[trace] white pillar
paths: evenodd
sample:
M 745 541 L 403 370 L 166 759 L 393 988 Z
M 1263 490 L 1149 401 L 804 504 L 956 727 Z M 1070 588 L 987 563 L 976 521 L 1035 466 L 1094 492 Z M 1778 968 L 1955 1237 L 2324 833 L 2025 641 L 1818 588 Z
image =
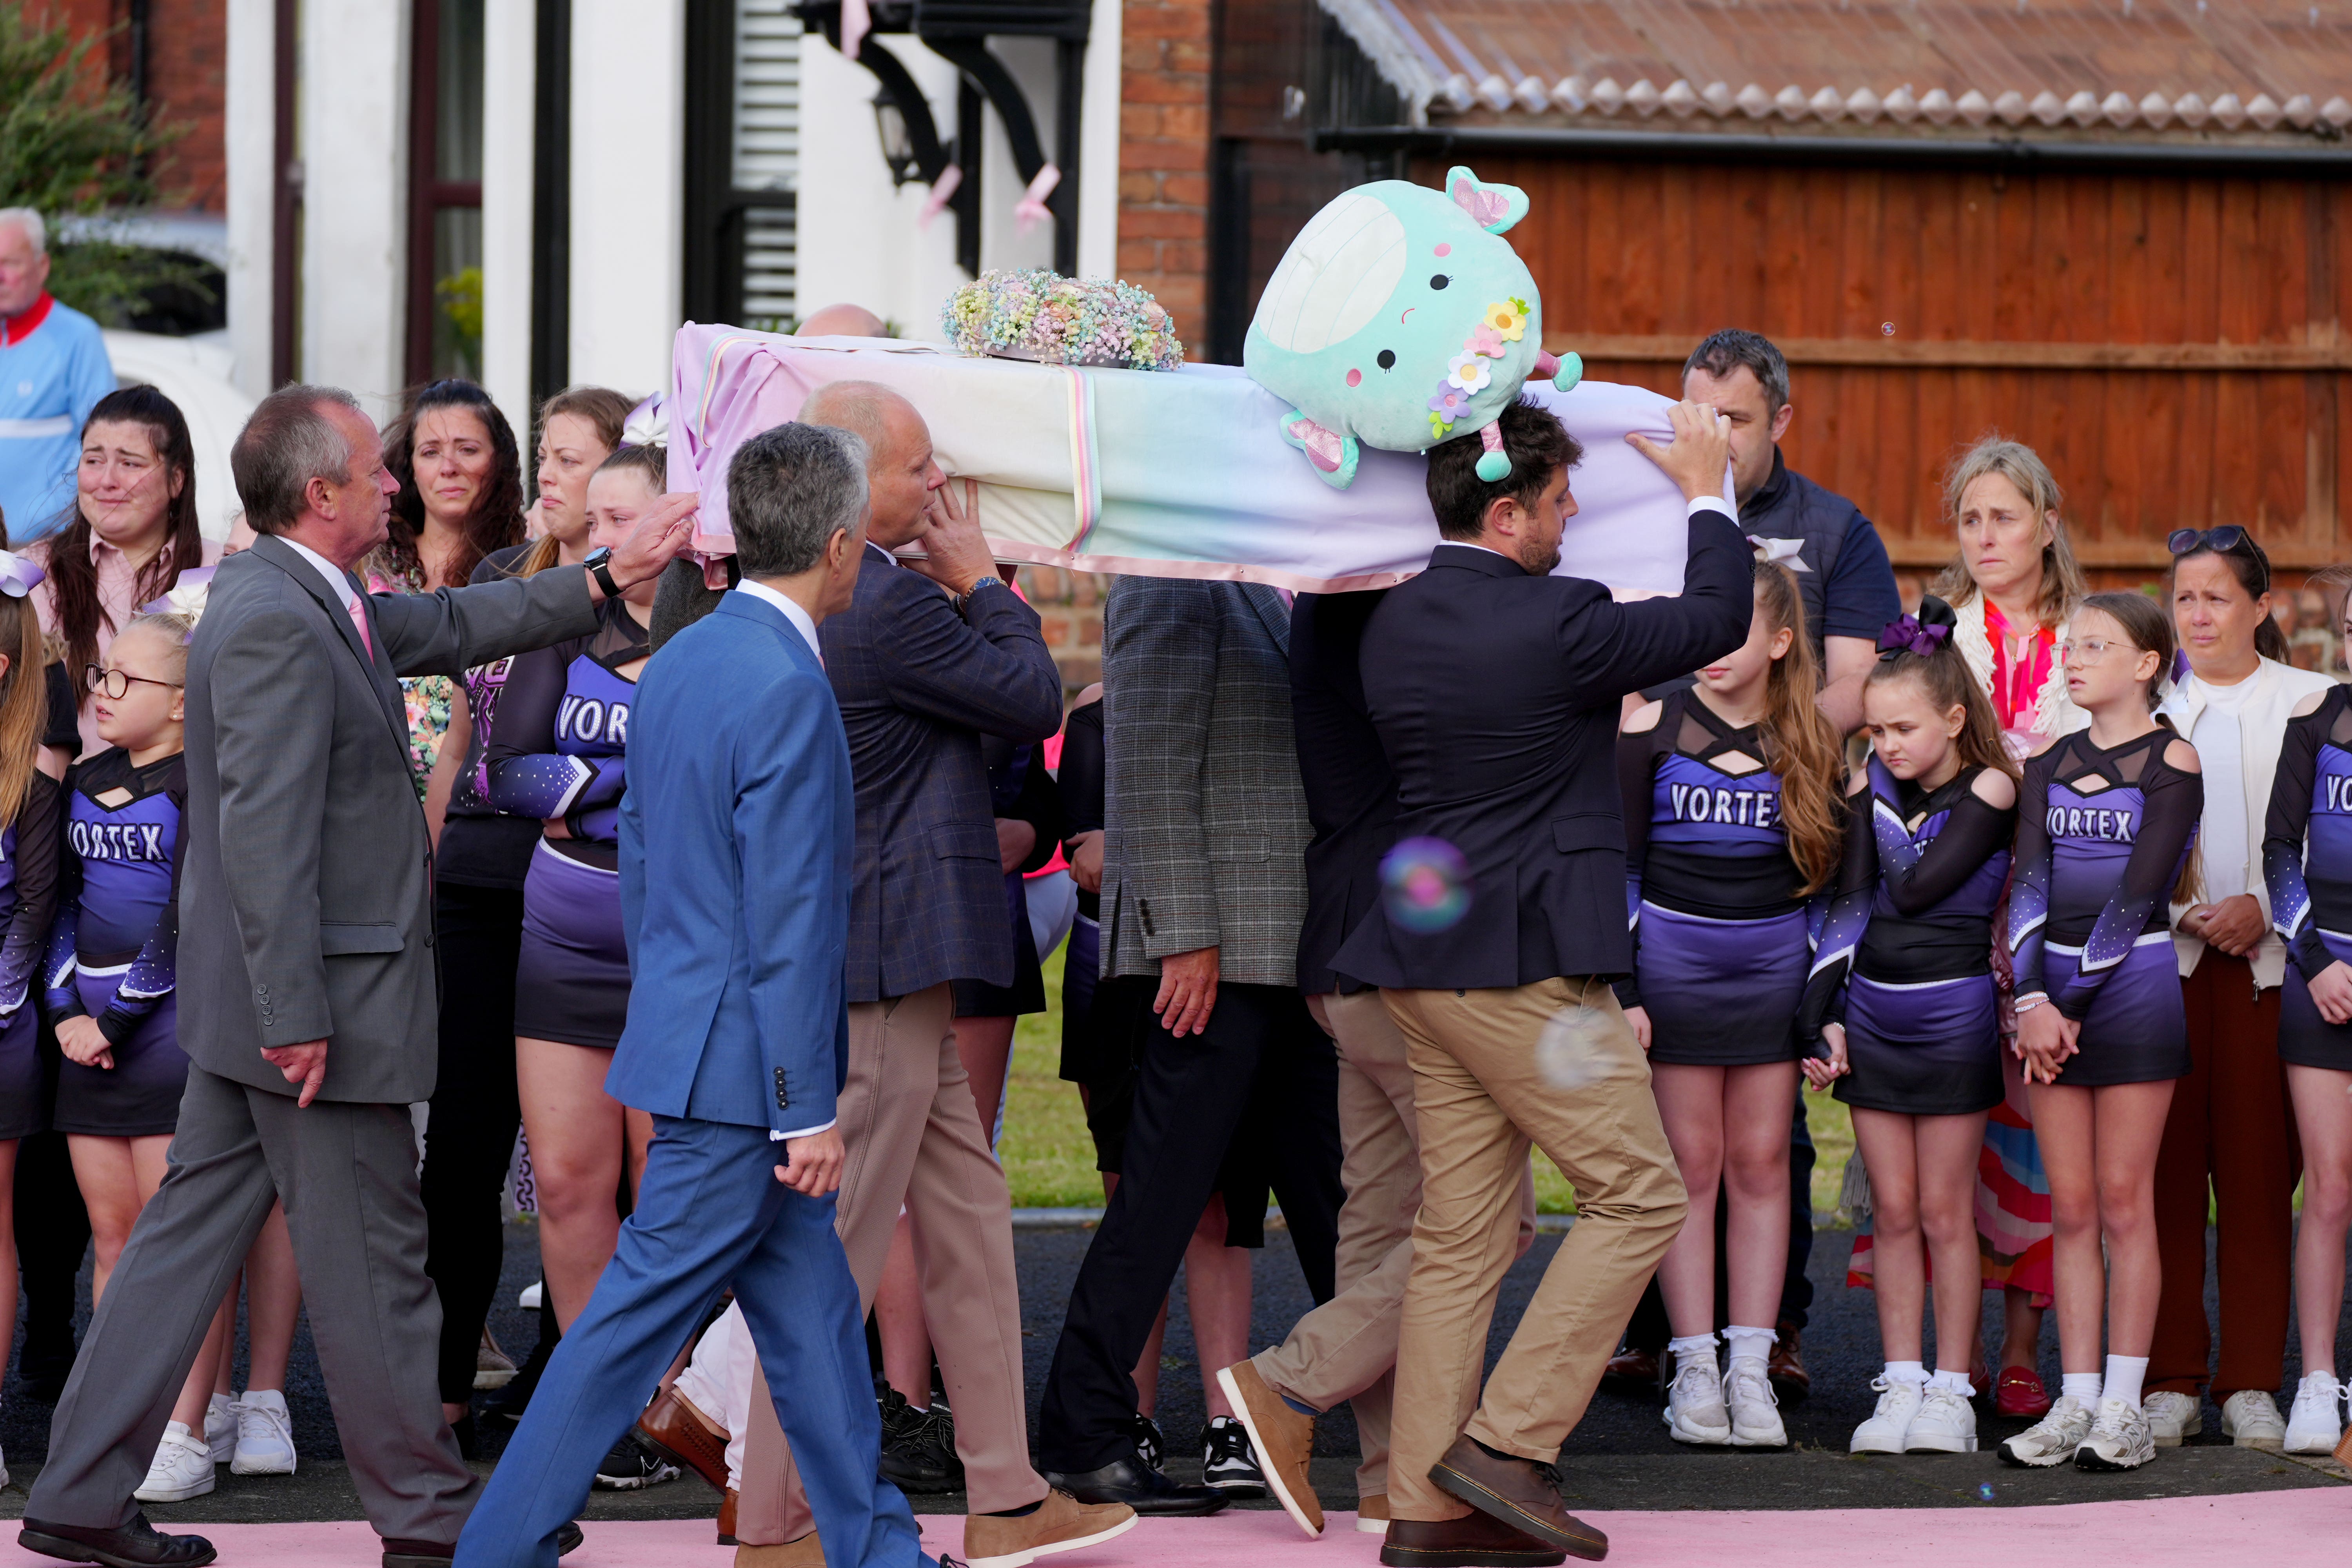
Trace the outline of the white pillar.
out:
M 404 375 L 408 226 L 409 6 L 383 0 L 303 0 L 299 44 L 304 218 L 301 254 L 301 374 L 304 380 L 347 387 L 379 420 L 396 413 Z
M 228 0 L 226 14 L 226 108 L 224 114 L 228 249 L 226 303 L 230 342 L 235 357 L 233 377 L 239 389 L 257 399 L 270 391 L 274 327 L 275 109 L 276 16 L 273 0 Z
M 1077 264 L 1080 278 L 1116 279 L 1119 174 L 1123 0 L 1094 0 L 1083 74 Z
M 537 7 L 533 0 L 490 0 L 485 8 L 482 227 L 484 289 L 483 382 L 525 447 L 524 470 L 530 469 L 530 384 L 535 192 L 535 138 Z
M 681 320 L 685 0 L 573 0 L 572 16 L 570 376 L 573 383 L 601 384 L 636 395 L 667 389 L 673 337 Z

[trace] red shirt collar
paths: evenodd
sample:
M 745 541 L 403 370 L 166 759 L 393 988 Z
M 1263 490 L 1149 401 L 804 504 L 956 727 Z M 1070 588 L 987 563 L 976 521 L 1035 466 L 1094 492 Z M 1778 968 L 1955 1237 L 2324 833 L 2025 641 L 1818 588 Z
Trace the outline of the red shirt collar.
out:
M 12 346 L 21 342 L 44 323 L 55 302 L 52 295 L 44 290 L 27 310 L 18 315 L 0 318 L 0 346 Z

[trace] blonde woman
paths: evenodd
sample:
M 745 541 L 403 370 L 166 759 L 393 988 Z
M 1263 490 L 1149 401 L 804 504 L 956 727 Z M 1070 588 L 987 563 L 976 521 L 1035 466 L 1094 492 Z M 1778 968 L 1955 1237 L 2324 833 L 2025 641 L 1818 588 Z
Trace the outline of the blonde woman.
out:
M 1945 476 L 1945 504 L 1955 523 L 1958 555 L 1930 590 L 1951 605 L 1957 618 L 1953 641 L 1991 703 L 2006 748 L 2018 760 L 2040 752 L 2063 735 L 2088 726 L 2090 717 L 2071 702 L 2056 650 L 2089 586 L 2071 548 L 2062 514 L 2063 494 L 2049 468 L 2031 447 L 1992 434 L 1961 453 Z M 2006 1100 L 1990 1112 L 1976 1194 L 1976 1216 L 1983 1283 L 2004 1291 L 2004 1338 L 1993 1375 L 1995 1409 L 2003 1415 L 2039 1417 L 2052 1403 L 2036 1366 L 2042 1316 L 2053 1293 L 2052 1222 L 2049 1193 L 2014 1049 L 2002 1051 Z M 1996 917 L 1996 963 L 2003 1040 L 2015 1040 L 2009 956 L 2000 938 L 2006 919 Z M 1851 1273 L 1859 1279 L 1871 1273 L 1865 1240 L 1859 1237 Z

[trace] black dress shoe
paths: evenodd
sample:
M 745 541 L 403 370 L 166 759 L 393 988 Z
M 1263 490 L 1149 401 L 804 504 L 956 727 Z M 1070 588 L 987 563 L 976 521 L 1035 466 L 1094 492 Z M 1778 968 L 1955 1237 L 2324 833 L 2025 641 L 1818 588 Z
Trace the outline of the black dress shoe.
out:
M 18 1542 L 26 1550 L 70 1562 L 99 1564 L 102 1568 L 201 1568 L 216 1561 L 216 1552 L 208 1541 L 197 1535 L 166 1535 L 154 1531 L 142 1513 L 136 1513 L 126 1525 L 111 1528 L 93 1528 L 24 1520 Z
M 1205 1486 L 1179 1484 L 1129 1456 L 1091 1471 L 1079 1473 L 1045 1472 L 1049 1486 L 1070 1494 L 1079 1501 L 1091 1504 L 1121 1503 L 1129 1506 L 1137 1515 L 1161 1517 L 1197 1517 L 1217 1513 L 1228 1504 L 1226 1495 Z
M 454 1559 L 454 1544 L 394 1538 L 383 1538 L 382 1568 L 448 1568 Z M 567 1521 L 557 1535 L 559 1555 L 568 1554 L 583 1543 L 584 1535 L 576 1521 Z

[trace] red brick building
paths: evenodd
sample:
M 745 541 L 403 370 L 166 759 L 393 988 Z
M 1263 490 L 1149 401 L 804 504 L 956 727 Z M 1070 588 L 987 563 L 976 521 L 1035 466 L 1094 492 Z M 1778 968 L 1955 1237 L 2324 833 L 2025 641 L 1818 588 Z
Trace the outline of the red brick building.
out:
M 180 129 L 161 174 L 166 208 L 215 215 L 224 212 L 227 192 L 225 147 L 226 0 L 32 0 L 31 14 L 64 19 L 83 36 L 105 39 L 100 57 L 110 76 L 145 103 L 158 124 Z

